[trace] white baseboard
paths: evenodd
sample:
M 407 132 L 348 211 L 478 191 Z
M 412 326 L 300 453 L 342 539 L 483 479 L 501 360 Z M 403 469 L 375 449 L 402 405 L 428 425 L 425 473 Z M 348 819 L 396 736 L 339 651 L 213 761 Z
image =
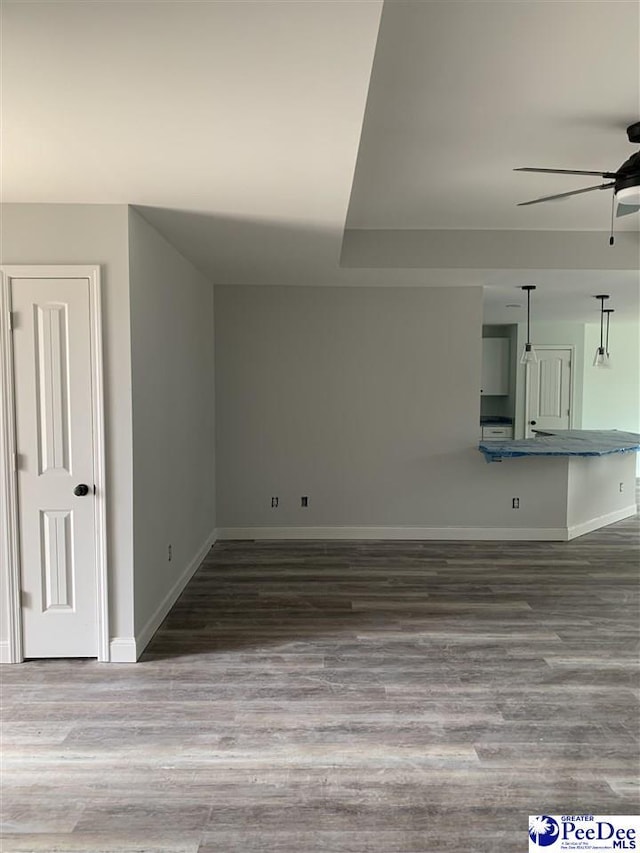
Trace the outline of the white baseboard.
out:
M 431 528 L 425 527 L 243 527 L 236 528 L 218 528 L 218 540 L 292 540 L 299 539 L 312 540 L 444 540 L 456 541 L 463 540 L 511 540 L 566 541 L 568 537 L 567 528 L 477 528 L 455 527 Z
M 209 535 L 197 553 L 171 588 L 161 603 L 135 638 L 136 660 L 140 656 L 187 584 L 202 562 L 204 558 L 218 538 L 218 531 L 214 529 Z
M 137 659 L 136 650 L 136 641 L 134 637 L 116 637 L 111 639 L 110 644 L 110 657 L 109 659 L 111 663 L 135 663 Z
M 11 663 L 9 640 L 5 641 L 0 641 L 0 664 L 6 664 Z
M 568 539 L 570 540 L 605 526 L 635 515 L 638 509 L 636 505 L 632 504 L 619 510 L 600 516 L 594 518 L 568 528 Z

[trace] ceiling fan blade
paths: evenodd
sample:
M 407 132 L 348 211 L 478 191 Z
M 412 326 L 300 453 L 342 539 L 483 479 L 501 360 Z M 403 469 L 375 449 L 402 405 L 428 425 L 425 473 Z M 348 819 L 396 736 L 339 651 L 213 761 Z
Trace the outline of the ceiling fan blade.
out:
M 514 171 L 518 171 L 538 173 L 555 174 L 588 175 L 586 176 L 599 176 L 608 179 L 613 179 L 617 177 L 618 172 L 604 171 L 570 170 L 523 167 L 514 169 Z
M 608 184 L 601 184 L 581 189 L 539 198 L 516 205 L 519 206 L 526 206 L 548 201 L 558 200 L 564 198 L 597 190 L 612 188 L 616 185 L 613 183 Z
M 640 211 L 640 205 L 630 205 L 619 203 L 617 207 L 616 217 L 620 217 L 628 215 Z

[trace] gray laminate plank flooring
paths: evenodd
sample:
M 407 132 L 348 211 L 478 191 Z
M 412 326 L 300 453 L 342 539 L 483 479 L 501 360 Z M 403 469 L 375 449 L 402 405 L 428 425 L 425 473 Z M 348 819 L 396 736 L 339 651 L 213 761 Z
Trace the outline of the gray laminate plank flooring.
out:
M 568 543 L 420 542 L 231 542 L 216 544 L 137 665 L 102 665 L 89 661 L 37 661 L 3 669 L 3 853 L 32 851 L 206 853 L 448 853 L 516 852 L 526 849 L 529 813 L 637 813 L 639 804 L 638 655 L 638 519 L 630 519 Z

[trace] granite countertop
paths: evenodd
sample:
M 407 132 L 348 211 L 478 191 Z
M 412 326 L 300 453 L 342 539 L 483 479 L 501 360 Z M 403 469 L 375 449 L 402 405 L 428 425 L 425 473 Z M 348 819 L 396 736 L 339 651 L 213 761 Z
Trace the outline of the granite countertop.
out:
M 528 456 L 600 456 L 616 453 L 640 451 L 640 434 L 615 430 L 570 430 L 544 431 L 538 430 L 536 438 L 505 441 L 484 441 L 479 443 L 479 449 L 488 461 L 493 461 L 498 459 Z
M 495 425 L 508 426 L 513 426 L 513 418 L 504 416 L 494 416 L 486 415 L 484 416 L 480 416 L 480 425 L 483 426 Z

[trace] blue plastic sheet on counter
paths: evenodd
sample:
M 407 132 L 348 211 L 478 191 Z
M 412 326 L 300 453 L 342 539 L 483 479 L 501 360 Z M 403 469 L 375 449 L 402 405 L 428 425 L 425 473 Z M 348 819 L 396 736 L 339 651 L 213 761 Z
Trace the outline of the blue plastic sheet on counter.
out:
M 502 459 L 529 456 L 601 456 L 615 453 L 640 452 L 640 434 L 615 430 L 602 431 L 598 430 L 546 430 L 539 431 L 535 438 L 504 441 L 495 440 L 481 442 L 478 447 L 488 462 L 497 461 Z

